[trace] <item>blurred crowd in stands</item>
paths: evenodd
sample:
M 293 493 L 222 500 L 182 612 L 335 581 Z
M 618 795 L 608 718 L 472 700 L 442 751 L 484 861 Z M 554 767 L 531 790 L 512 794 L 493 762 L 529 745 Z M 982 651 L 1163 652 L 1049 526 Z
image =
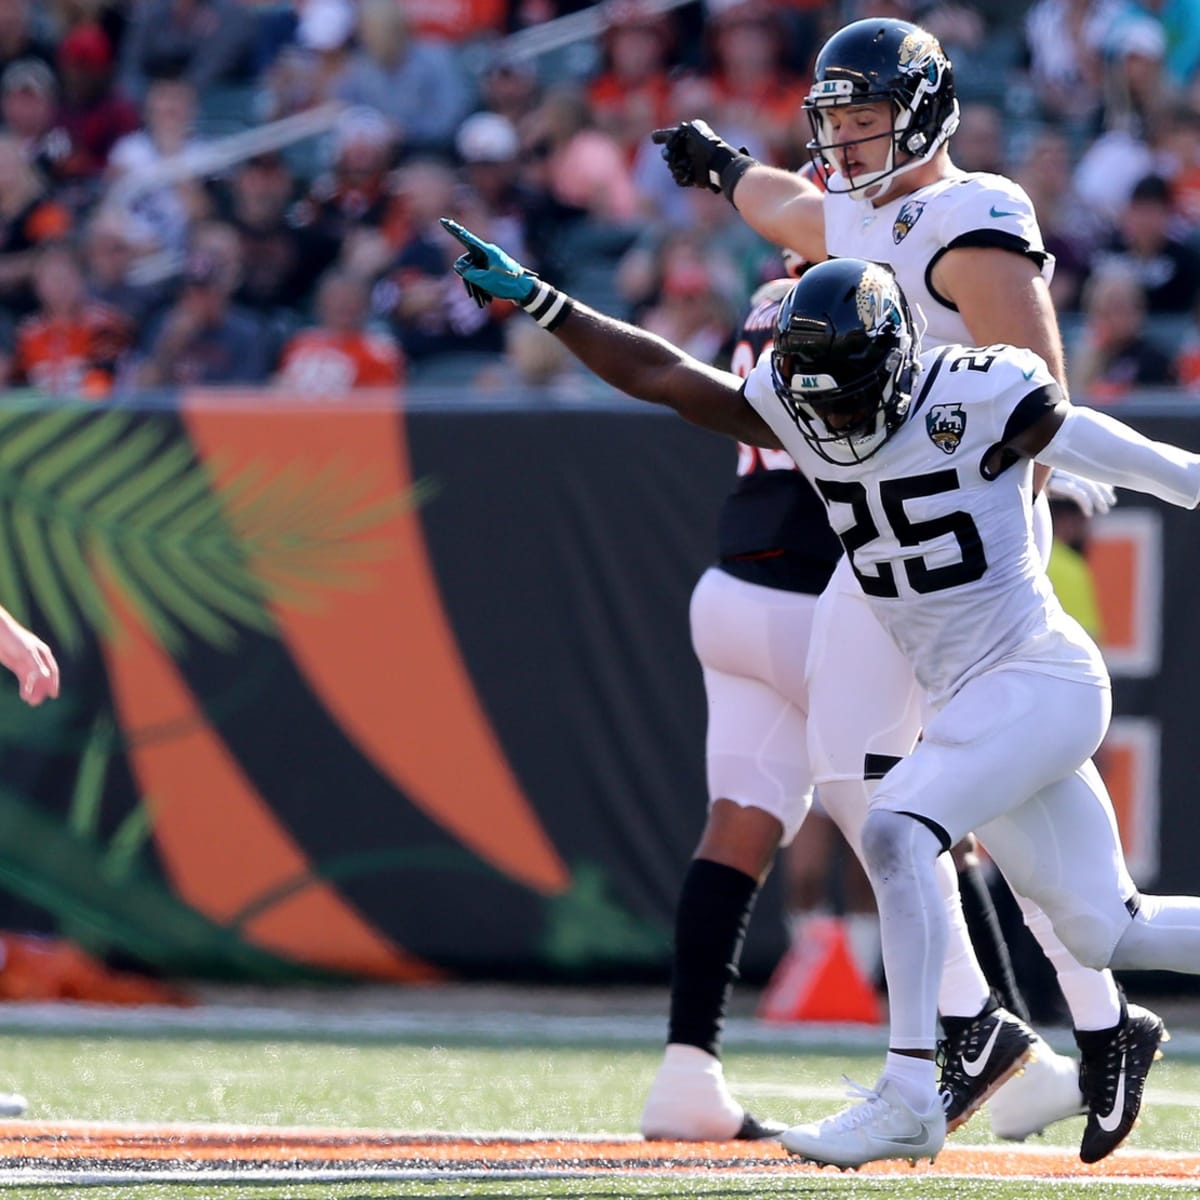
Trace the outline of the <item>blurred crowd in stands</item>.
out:
M 783 272 L 778 251 L 751 233 L 723 197 L 676 188 L 648 135 L 655 128 L 701 115 L 726 139 L 775 164 L 795 169 L 807 162 L 808 121 L 801 107 L 816 49 L 837 26 L 866 15 L 902 16 L 931 28 L 951 53 L 964 116 L 951 155 L 963 169 L 1006 172 L 1029 192 L 1058 265 L 1053 284 L 1077 396 L 1102 403 L 1143 385 L 1200 388 L 1200 0 L 982 0 L 693 0 L 667 11 L 644 0 L 303 0 L 297 5 L 218 0 L 0 0 L 0 377 L 7 385 L 96 398 L 138 387 L 277 385 L 299 394 L 427 381 L 488 395 L 511 386 L 568 399 L 589 386 L 550 336 L 503 304 L 476 309 L 449 268 L 458 250 L 436 223 L 448 213 L 589 303 L 640 322 L 711 362 L 727 353 L 742 305 L 758 282 Z

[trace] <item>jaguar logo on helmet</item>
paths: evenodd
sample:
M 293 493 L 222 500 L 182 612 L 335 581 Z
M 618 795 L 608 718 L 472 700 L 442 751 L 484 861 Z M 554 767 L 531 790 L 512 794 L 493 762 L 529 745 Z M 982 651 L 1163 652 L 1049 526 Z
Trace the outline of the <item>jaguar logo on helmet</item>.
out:
M 961 443 L 964 435 L 967 417 L 960 403 L 933 405 L 926 415 L 927 432 L 934 444 L 947 454 L 952 454 Z
M 901 322 L 900 304 L 894 275 L 885 267 L 872 263 L 863 272 L 856 291 L 856 306 L 859 317 L 868 336 L 875 337 L 884 329 L 895 330 Z
M 899 48 L 898 59 L 900 68 L 908 73 L 928 73 L 931 79 L 936 79 L 947 61 L 946 57 L 937 39 L 924 29 L 915 28 L 903 38 Z
M 911 231 L 920 217 L 925 206 L 925 201 L 909 200 L 902 205 L 894 221 L 892 231 L 894 242 L 898 245 Z

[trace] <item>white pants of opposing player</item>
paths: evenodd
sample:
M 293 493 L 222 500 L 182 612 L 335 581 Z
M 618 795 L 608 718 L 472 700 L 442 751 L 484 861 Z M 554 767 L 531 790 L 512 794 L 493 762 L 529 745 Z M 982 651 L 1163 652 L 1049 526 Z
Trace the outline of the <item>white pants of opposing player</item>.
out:
M 811 805 L 813 785 L 807 747 L 808 695 L 805 666 L 817 597 L 750 584 L 713 567 L 700 578 L 691 600 L 692 645 L 702 666 L 708 707 L 706 759 L 710 801 L 723 798 L 744 806 L 759 808 L 776 818 L 783 827 L 782 845 L 789 844 L 801 826 Z
M 873 798 L 863 836 L 864 850 L 879 900 L 889 992 L 893 996 L 894 1048 L 919 1048 L 933 1045 L 938 977 L 927 963 L 940 961 L 938 896 L 933 878 L 934 834 L 918 817 L 943 831 L 952 844 L 974 829 L 1015 892 L 1032 900 L 1047 914 L 1057 935 L 1079 962 L 1093 968 L 1105 967 L 1131 924 L 1138 897 L 1124 861 L 1111 802 L 1090 757 L 1105 735 L 1111 710 L 1110 690 L 1092 683 L 1058 677 L 1016 664 L 992 670 L 968 682 L 925 726 L 922 743 L 889 773 Z
M 810 645 L 819 646 L 825 634 L 818 614 L 826 600 L 746 583 L 715 568 L 704 573 L 692 594 L 691 615 L 693 647 L 702 666 L 708 704 L 706 756 L 710 802 L 722 798 L 769 813 L 782 824 L 782 845 L 792 842 L 812 806 L 813 780 L 806 736 L 810 722 L 810 693 L 807 680 Z M 976 988 L 964 1006 L 947 1011 L 974 1015 L 986 1000 L 987 984 L 973 957 L 959 899 L 955 872 L 949 856 L 941 856 L 937 868 L 950 936 L 945 975 L 960 980 L 969 968 Z M 861 831 L 867 814 L 867 797 L 860 768 L 850 789 L 833 789 L 835 804 L 823 806 L 841 830 L 858 859 L 862 861 Z M 850 673 L 837 697 L 830 700 L 842 720 L 855 724 L 858 713 L 871 711 L 873 693 L 860 693 Z M 919 721 L 915 710 L 909 723 L 879 743 L 881 747 L 899 746 L 897 753 L 907 753 L 916 737 Z M 874 632 L 883 637 L 916 702 L 911 671 L 872 617 Z M 861 739 L 855 741 L 861 763 Z

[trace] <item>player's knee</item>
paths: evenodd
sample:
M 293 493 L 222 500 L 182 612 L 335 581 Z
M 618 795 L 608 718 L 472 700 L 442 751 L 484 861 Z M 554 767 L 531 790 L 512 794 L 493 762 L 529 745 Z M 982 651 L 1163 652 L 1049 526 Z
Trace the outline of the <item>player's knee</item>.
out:
M 862 843 L 864 860 L 869 871 L 875 875 L 890 875 L 901 869 L 909 869 L 911 865 L 911 840 L 912 818 L 889 811 L 876 809 L 868 814 L 862 830 Z
M 940 854 L 949 848 L 950 839 L 940 825 L 915 813 L 877 808 L 868 813 L 862 832 L 863 860 L 872 878 L 885 878 L 897 872 L 918 872 L 924 869 L 924 864 L 933 865 Z

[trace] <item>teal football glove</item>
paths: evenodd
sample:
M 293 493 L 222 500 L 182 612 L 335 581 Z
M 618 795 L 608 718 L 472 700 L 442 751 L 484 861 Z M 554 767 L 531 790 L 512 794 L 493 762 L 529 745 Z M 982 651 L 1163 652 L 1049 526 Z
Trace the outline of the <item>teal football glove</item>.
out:
M 538 277 L 528 270 L 498 247 L 482 240 L 454 220 L 443 216 L 440 220 L 443 227 L 468 249 L 453 263 L 453 269 L 463 280 L 468 293 L 481 308 L 494 298 L 505 299 L 521 305 L 530 299 L 538 285 Z

